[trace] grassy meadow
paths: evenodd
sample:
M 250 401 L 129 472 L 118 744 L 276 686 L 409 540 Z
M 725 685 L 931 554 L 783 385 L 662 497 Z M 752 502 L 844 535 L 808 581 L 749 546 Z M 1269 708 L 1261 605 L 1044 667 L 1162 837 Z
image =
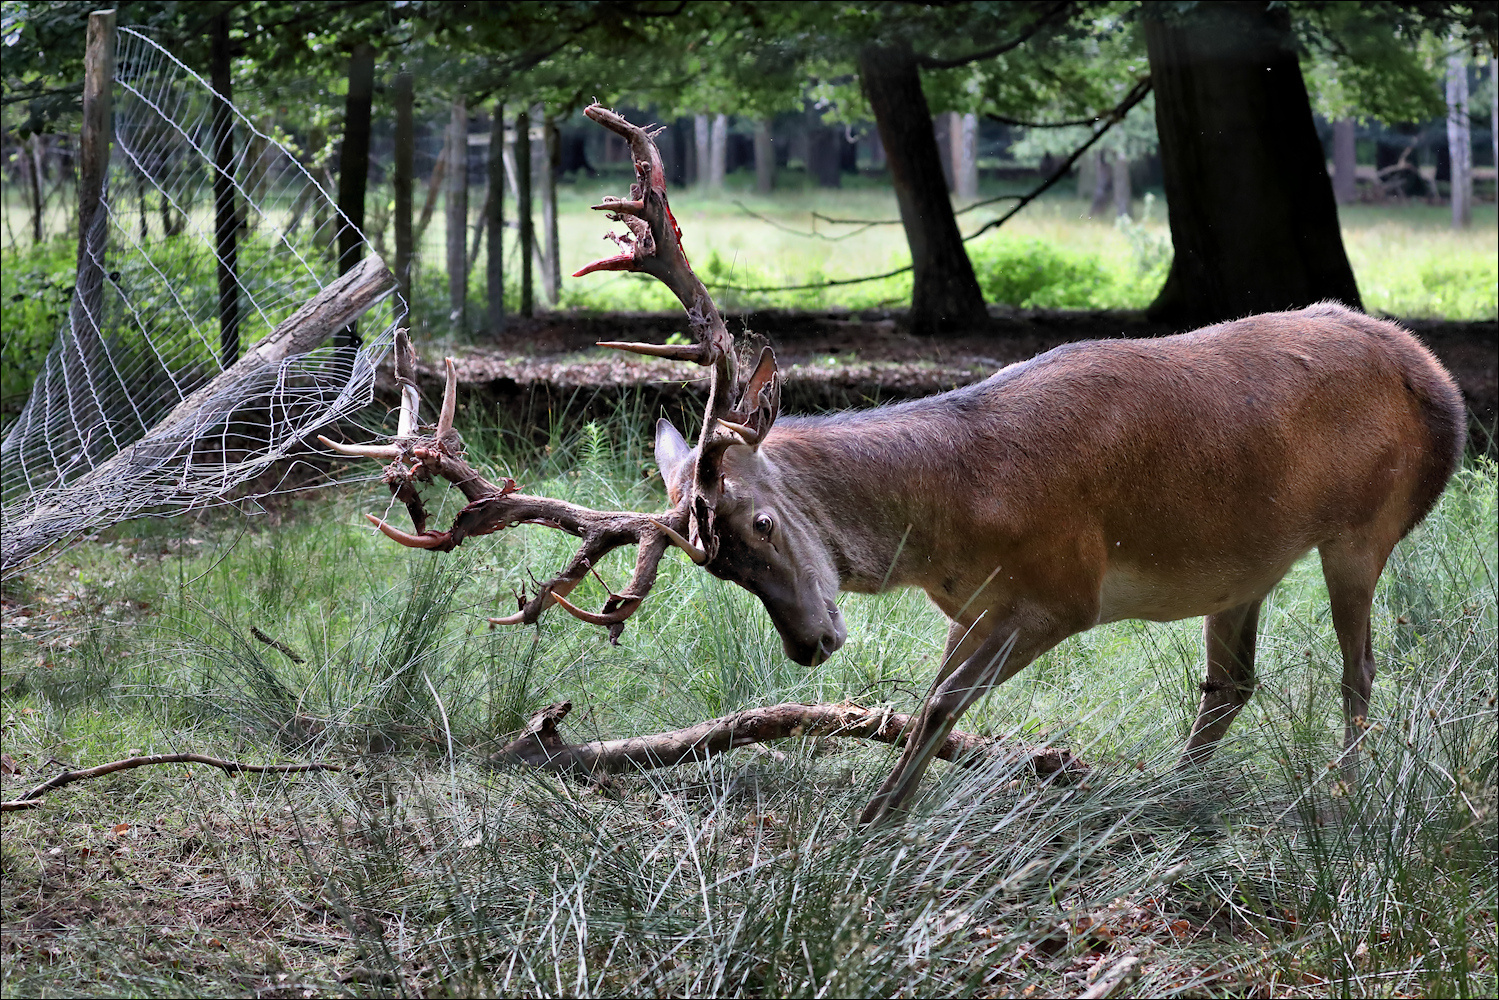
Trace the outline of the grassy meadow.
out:
M 321 760 L 350 765 L 343 773 L 229 776 L 200 764 L 145 767 L 52 791 L 41 809 L 4 814 L 0 858 L 5 996 L 341 996 L 592 995 L 927 996 L 1490 996 L 1496 990 L 1496 466 L 1477 459 L 1459 474 L 1434 514 L 1398 548 L 1378 590 L 1373 627 L 1379 665 L 1363 785 L 1350 790 L 1328 769 L 1340 742 L 1339 656 L 1316 559 L 1300 562 L 1262 611 L 1258 692 L 1209 767 L 1181 776 L 1172 769 L 1197 705 L 1201 623 L 1119 623 L 1072 638 L 978 704 L 961 728 L 1075 751 L 1093 767 L 1083 782 L 1038 781 L 1016 760 L 931 768 L 908 821 L 869 832 L 852 821 L 895 760 L 892 748 L 843 740 L 793 740 L 594 786 L 480 763 L 549 701 L 575 703 L 563 734 L 573 741 L 654 733 L 777 701 L 844 701 L 914 710 L 934 672 L 945 627 L 921 594 L 844 595 L 849 644 L 817 669 L 790 664 L 759 602 L 675 556 L 619 643 L 553 609 L 536 628 L 488 629 L 484 617 L 514 609 L 513 591 L 556 571 L 572 551 L 561 533 L 528 526 L 473 541 L 447 556 L 401 549 L 373 532 L 359 515 L 389 503 L 383 486 L 287 497 L 257 515 L 134 521 L 71 550 L 7 592 L 0 697 L 7 799 L 58 771 L 143 753 L 194 751 L 252 763 Z M 472 456 L 538 492 L 599 506 L 665 506 L 641 413 L 530 449 L 493 427 L 464 427 Z M 617 552 L 599 571 L 620 587 L 634 554 Z M 254 638 L 252 627 L 283 644 L 303 663 Z
M 1201 623 L 1119 623 L 1072 638 L 976 705 L 960 727 L 1025 744 L 1065 746 L 1093 767 L 1084 781 L 1036 780 L 1018 758 L 932 767 L 905 822 L 870 832 L 853 821 L 895 761 L 889 746 L 805 738 L 594 785 L 482 763 L 548 702 L 574 702 L 562 733 L 573 742 L 655 733 L 786 700 L 916 709 L 936 669 L 945 623 L 920 593 L 844 597 L 849 643 L 819 668 L 792 665 L 758 601 L 669 554 L 651 597 L 612 647 L 600 630 L 552 610 L 536 628 L 489 629 L 484 618 L 514 610 L 514 593 L 557 571 L 573 551 L 561 533 L 523 526 L 440 555 L 402 549 L 372 531 L 361 515 L 391 502 L 379 483 L 281 496 L 254 510 L 131 522 L 90 539 L 6 588 L 0 627 L 0 798 L 13 798 L 59 771 L 146 753 L 195 752 L 251 763 L 326 761 L 348 766 L 340 773 L 229 776 L 201 764 L 145 767 L 50 791 L 43 806 L 0 819 L 0 984 L 5 996 L 1201 996 L 1489 996 L 1497 990 L 1496 821 L 1499 469 L 1475 458 L 1389 563 L 1375 603 L 1376 685 L 1363 784 L 1349 789 L 1329 767 L 1341 742 L 1340 659 L 1316 558 L 1299 563 L 1261 611 L 1258 692 L 1209 767 L 1180 776 L 1173 768 L 1198 703 Z M 753 196 L 735 177 L 726 196 L 672 195 L 693 264 L 727 307 L 901 307 L 910 277 L 798 292 L 742 291 L 875 273 L 907 263 L 901 229 L 814 220 L 896 218 L 889 191 L 860 185 Z M 1171 259 L 1162 203 L 1140 200 L 1134 223 L 1089 220 L 1071 195 L 1057 193 L 970 247 L 989 298 L 1021 308 L 1142 308 L 1154 297 Z M 1493 318 L 1499 249 L 1494 205 L 1478 205 L 1472 229 L 1453 233 L 1443 206 L 1347 206 L 1344 239 L 1368 309 L 1404 317 Z M 624 411 L 613 421 L 559 432 L 540 450 L 512 428 L 462 427 L 474 462 L 538 492 L 600 507 L 665 507 L 649 448 L 650 414 Z M 73 246 L 62 237 L 33 249 L 9 234 L 4 252 L 4 397 L 21 400 L 66 305 Z M 561 187 L 559 228 L 566 273 L 609 250 L 606 220 L 586 206 L 626 188 L 615 176 Z M 561 309 L 675 309 L 665 288 L 630 275 L 563 279 Z M 431 336 L 448 331 L 441 212 L 426 235 L 414 315 Z M 616 588 L 628 579 L 633 552 L 619 551 L 598 570 Z M 483 250 L 470 280 L 470 316 L 483 316 Z M 450 489 L 432 520 L 444 525 L 458 507 Z M 591 581 L 578 594 L 596 608 L 605 590 Z M 7 235 L 25 219 L 7 195 Z M 983 209 L 960 216 L 966 232 L 991 216 Z

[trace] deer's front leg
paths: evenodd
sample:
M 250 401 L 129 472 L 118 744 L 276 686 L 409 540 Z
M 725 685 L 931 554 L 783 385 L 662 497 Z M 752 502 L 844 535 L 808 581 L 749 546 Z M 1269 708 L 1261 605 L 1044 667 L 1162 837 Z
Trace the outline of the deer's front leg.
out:
M 1044 613 L 1016 613 L 999 619 L 985 630 L 982 618 L 973 628 L 954 624 L 950 631 L 945 662 L 908 737 L 900 761 L 862 813 L 861 825 L 885 821 L 900 812 L 918 785 L 932 759 L 964 712 L 993 687 L 1008 679 L 1062 639 L 1081 630 L 1070 623 L 1063 626 Z

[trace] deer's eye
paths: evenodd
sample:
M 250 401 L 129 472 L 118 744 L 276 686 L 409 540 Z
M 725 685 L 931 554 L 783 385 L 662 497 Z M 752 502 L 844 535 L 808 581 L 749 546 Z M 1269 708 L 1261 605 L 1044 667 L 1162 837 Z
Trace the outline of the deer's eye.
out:
M 773 530 L 773 520 L 771 516 L 765 512 L 761 512 L 756 514 L 753 521 L 753 527 L 760 536 L 768 538 Z

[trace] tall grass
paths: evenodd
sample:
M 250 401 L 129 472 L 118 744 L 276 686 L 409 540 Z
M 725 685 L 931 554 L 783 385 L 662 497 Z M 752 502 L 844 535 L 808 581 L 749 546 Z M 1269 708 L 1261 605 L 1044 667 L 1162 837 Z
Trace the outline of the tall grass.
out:
M 1124 623 L 1072 638 L 970 711 L 963 727 L 1066 745 L 1094 765 L 1082 783 L 1038 782 L 1015 760 L 933 769 L 905 823 L 870 831 L 852 821 L 894 761 L 888 748 L 806 740 L 590 785 L 480 763 L 542 704 L 570 698 L 569 738 L 645 734 L 778 700 L 855 700 L 911 710 L 933 675 L 944 623 L 919 595 L 845 596 L 851 641 L 837 657 L 810 671 L 788 663 L 758 603 L 675 557 L 616 648 L 595 629 L 556 614 L 534 629 L 488 630 L 483 616 L 514 607 L 511 590 L 552 572 L 570 555 L 569 539 L 538 528 L 517 528 L 442 556 L 399 549 L 360 526 L 374 489 L 296 502 L 253 531 L 209 521 L 138 522 L 69 554 L 10 596 L 0 697 L 6 751 L 26 773 L 2 778 L 7 798 L 54 767 L 172 748 L 257 760 L 327 758 L 354 765 L 341 775 L 236 777 L 148 768 L 52 793 L 41 811 L 7 814 L 1 855 L 6 995 L 823 995 L 1074 995 L 1119 973 L 1118 995 L 1492 995 L 1495 985 L 1496 467 L 1482 459 L 1461 472 L 1435 512 L 1398 550 L 1379 587 L 1374 626 L 1380 669 L 1361 785 L 1349 789 L 1329 767 L 1340 738 L 1337 647 L 1315 561 L 1300 563 L 1263 611 L 1259 691 L 1210 767 L 1181 776 L 1173 771 L 1200 681 L 1200 625 Z M 532 489 L 596 505 L 665 503 L 635 416 L 530 447 L 495 427 L 467 429 L 468 440 Z M 625 553 L 599 569 L 616 586 L 630 571 Z M 254 638 L 252 626 L 294 650 L 302 664 Z

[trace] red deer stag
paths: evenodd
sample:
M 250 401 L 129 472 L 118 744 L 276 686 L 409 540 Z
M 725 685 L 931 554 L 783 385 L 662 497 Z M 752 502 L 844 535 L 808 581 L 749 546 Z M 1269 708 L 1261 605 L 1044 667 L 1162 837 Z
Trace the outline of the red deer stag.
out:
M 684 256 L 650 133 L 595 105 L 585 113 L 630 142 L 637 176 L 630 198 L 596 206 L 630 227 L 616 254 L 581 269 L 640 271 L 664 281 L 685 305 L 696 343 L 684 346 L 612 343 L 601 346 L 697 362 L 710 370 L 705 424 L 694 447 L 664 420 L 657 425 L 656 452 L 673 507 L 665 513 L 601 512 L 487 483 L 465 463 L 452 425 L 453 373 L 434 435 L 415 437 L 406 345 L 396 351 L 407 411 L 393 443 L 341 450 L 393 460 L 385 479 L 413 513 L 415 535 L 370 517 L 385 534 L 405 545 L 448 550 L 468 537 L 526 522 L 559 528 L 584 540 L 572 562 L 501 623 L 532 623 L 552 603 L 616 636 L 647 595 L 667 547 L 677 545 L 710 572 L 760 597 L 793 660 L 811 666 L 831 656 L 846 639 L 836 594 L 920 586 L 951 621 L 943 662 L 897 766 L 861 816 L 866 823 L 900 811 L 955 722 L 977 699 L 1063 639 L 1104 622 L 1205 616 L 1206 680 L 1182 763 L 1206 759 L 1251 695 L 1257 617 L 1262 600 L 1302 554 L 1319 549 L 1342 657 L 1346 760 L 1350 775 L 1375 671 L 1369 621 L 1374 586 L 1393 547 L 1435 504 L 1463 452 L 1465 410 L 1453 382 L 1428 351 L 1403 329 L 1332 304 L 1249 318 L 1161 339 L 1104 341 L 1064 346 L 953 392 L 869 411 L 778 420 L 780 376 L 769 348 L 742 371 L 723 320 Z M 567 596 L 605 552 L 632 542 L 640 547 L 631 583 L 595 613 L 576 607 Z M 470 501 L 448 531 L 429 531 L 412 483 L 437 476 L 457 486 Z

